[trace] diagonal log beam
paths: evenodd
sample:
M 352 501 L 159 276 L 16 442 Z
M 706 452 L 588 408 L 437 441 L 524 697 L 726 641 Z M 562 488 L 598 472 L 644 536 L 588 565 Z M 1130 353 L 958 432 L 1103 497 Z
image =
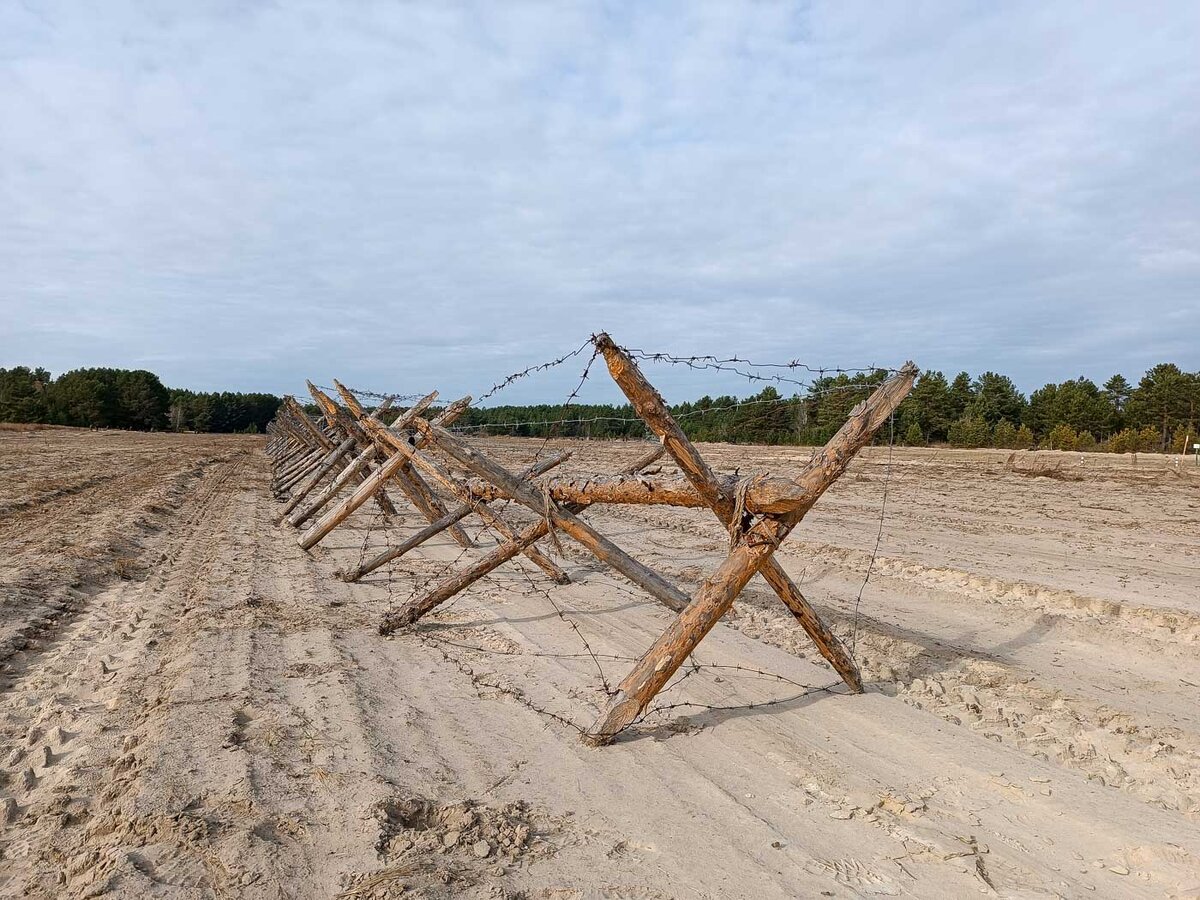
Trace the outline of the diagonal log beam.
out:
M 373 445 L 355 457 L 332 482 L 307 506 L 291 514 L 287 520 L 293 527 L 298 527 L 326 506 L 351 481 L 360 478 L 360 474 L 374 458 L 376 451 Z M 391 427 L 402 427 L 430 406 L 439 395 L 436 390 L 422 398 L 394 421 Z M 382 407 L 377 412 L 382 412 Z
M 416 454 L 404 439 L 371 423 L 363 423 L 373 438 L 394 452 L 398 452 L 409 456 L 410 465 L 418 467 L 462 503 L 471 504 L 475 513 L 490 527 L 499 533 L 503 540 L 512 540 L 516 533 L 500 518 L 480 502 L 473 499 L 467 487 L 447 471 Z M 569 583 L 569 577 L 560 567 L 534 546 L 521 551 L 556 583 L 561 585 Z
M 365 502 L 371 493 L 364 493 L 361 486 L 300 536 L 298 542 L 303 549 L 310 549 L 327 535 Z M 403 465 L 409 460 L 402 455 L 397 455 L 384 462 L 362 485 L 372 484 L 374 489 L 380 486 Z M 436 419 L 448 424 L 459 416 L 469 406 L 470 398 L 464 397 L 447 407 Z M 389 427 L 393 430 L 403 430 L 413 422 L 428 403 L 423 401 L 397 418 Z M 369 447 L 348 468 L 367 464 L 378 453 L 375 447 Z M 430 402 L 435 394 L 425 399 Z
M 550 502 L 530 484 L 521 481 L 493 460 L 463 443 L 443 429 L 419 419 L 415 425 L 439 450 L 457 461 L 466 469 L 498 486 L 513 499 L 553 522 L 554 526 L 585 547 L 602 561 L 672 609 L 678 611 L 687 605 L 687 596 L 656 572 L 633 558 L 573 513 Z
M 308 387 L 314 399 L 330 419 L 337 422 L 339 427 L 355 439 L 365 448 L 372 445 L 371 439 L 355 417 L 364 421 L 373 421 L 347 390 L 344 396 L 352 400 L 351 415 L 339 408 L 335 402 L 308 381 Z M 419 475 L 403 467 L 391 477 L 413 505 L 431 523 L 447 515 L 445 507 Z M 473 543 L 461 528 L 454 526 L 450 529 L 453 538 L 463 547 L 470 547 Z
M 402 556 L 447 528 L 449 524 L 461 520 L 474 511 L 479 502 L 465 502 L 440 520 L 425 527 L 396 546 L 392 547 L 344 575 L 344 580 L 350 582 L 356 581 L 389 562 Z M 570 453 L 560 453 L 524 470 L 519 477 L 527 479 L 537 476 L 564 462 L 570 457 Z
M 643 375 L 636 363 L 615 344 L 607 334 L 601 332 L 594 341 L 604 356 L 611 375 L 630 401 L 635 411 L 661 440 L 663 448 L 676 462 L 682 472 L 727 529 L 744 526 L 744 521 L 734 522 L 740 516 L 735 498 L 720 481 L 671 415 L 662 397 Z M 862 682 L 858 667 L 848 651 L 821 619 L 773 555 L 762 564 L 760 573 L 801 625 L 825 658 L 854 692 L 862 693 Z
M 320 465 L 300 488 L 292 494 L 275 521 L 277 525 L 285 521 L 292 512 L 337 465 L 346 454 L 353 450 L 357 443 L 352 435 L 345 439 L 327 455 Z M 370 415 L 374 418 L 390 408 L 393 402 L 392 398 L 388 398 Z
M 794 510 L 781 516 L 760 519 L 743 537 L 715 573 L 706 580 L 693 599 L 623 680 L 605 708 L 584 738 L 590 745 L 604 745 L 637 719 L 692 651 L 732 605 L 735 598 L 828 487 L 842 475 L 857 452 L 866 445 L 910 391 L 917 371 L 910 362 L 852 411 L 846 423 L 793 481 L 804 493 Z

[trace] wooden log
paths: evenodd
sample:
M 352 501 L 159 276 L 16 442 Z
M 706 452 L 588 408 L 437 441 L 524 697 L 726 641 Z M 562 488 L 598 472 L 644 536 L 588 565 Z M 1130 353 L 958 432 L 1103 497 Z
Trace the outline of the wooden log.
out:
M 621 475 L 636 476 L 644 469 L 659 459 L 664 455 L 665 451 L 664 447 L 660 444 L 655 446 L 640 457 L 631 464 L 621 471 Z
M 293 527 L 298 527 L 321 510 L 364 470 L 377 455 L 377 450 L 373 447 L 361 452 L 336 476 L 334 480 L 311 501 L 308 505 L 297 510 L 290 515 L 287 520 Z
M 299 537 L 298 542 L 303 549 L 308 550 L 326 536 L 343 521 L 356 510 L 408 461 L 406 457 L 398 454 L 386 460 L 347 498 L 313 525 Z M 417 407 L 413 407 L 400 416 L 392 425 L 392 429 L 404 428 L 417 417 Z M 464 398 L 468 404 L 470 398 Z
M 465 502 L 442 519 L 427 526 L 398 545 L 383 552 L 344 575 L 344 580 L 350 582 L 357 581 L 371 572 L 412 550 L 442 531 L 451 523 L 466 517 L 477 507 L 477 503 Z M 540 475 L 563 462 L 570 457 L 570 453 L 561 453 L 524 470 L 519 477 L 526 479 Z
M 302 457 L 284 471 L 278 474 L 272 485 L 276 493 L 282 493 L 284 487 L 292 481 L 298 473 L 301 474 L 322 457 L 323 451 L 319 448 L 312 448 Z
M 309 550 L 327 535 L 372 496 L 400 467 L 404 462 L 403 457 L 396 456 L 384 461 L 380 467 L 360 484 L 353 494 L 323 517 L 300 536 L 298 542 L 302 549 Z
M 672 609 L 679 610 L 688 604 L 686 595 L 656 572 L 630 556 L 573 513 L 552 503 L 547 504 L 543 495 L 526 482 L 522 482 L 511 473 L 485 455 L 464 444 L 441 428 L 417 419 L 416 425 L 443 453 L 455 459 L 468 470 L 500 487 L 514 499 L 541 515 L 550 518 L 556 527 L 589 550 L 599 559 Z
M 315 515 L 329 503 L 349 483 L 367 468 L 377 455 L 376 447 L 371 446 L 358 455 L 337 477 L 332 484 L 304 509 L 292 514 L 288 519 L 289 524 L 297 527 Z M 394 420 L 390 428 L 403 429 L 437 398 L 438 394 L 434 391 L 424 397 Z
M 543 519 L 525 528 L 514 540 L 501 545 L 468 568 L 445 579 L 424 595 L 387 612 L 379 627 L 380 634 L 387 635 L 400 628 L 409 626 L 436 607 L 517 555 L 524 549 L 549 533 L 549 523 Z
M 318 449 L 314 449 L 307 462 L 277 484 L 275 489 L 278 494 L 288 493 L 293 487 L 307 479 L 312 472 L 318 468 L 327 454 Z
M 336 425 L 339 431 L 352 437 L 363 447 L 370 445 L 370 440 L 355 419 L 309 381 L 306 383 L 311 395 L 328 420 Z M 441 515 L 428 503 L 424 492 L 401 474 L 397 473 L 393 479 L 416 508 L 432 520 Z M 385 488 L 381 487 L 373 499 L 386 514 L 395 515 L 397 511 L 387 494 Z M 356 475 L 355 478 L 361 481 L 366 475 Z M 361 412 L 362 408 L 356 404 L 354 408 Z M 466 535 L 462 533 L 462 538 L 466 540 Z M 368 462 L 367 469 L 372 468 Z M 364 414 L 364 418 L 370 418 Z
M 293 493 L 275 521 L 276 526 L 281 524 L 288 516 L 321 481 L 334 469 L 344 456 L 357 445 L 353 438 L 349 437 L 328 453 L 319 466 L 304 484 L 297 491 Z
M 359 422 L 375 424 L 377 420 L 367 415 L 350 392 L 335 380 L 335 384 L 348 402 L 350 413 L 344 412 L 325 394 L 308 382 L 310 392 L 320 407 L 349 434 L 353 435 L 364 447 L 371 445 L 372 437 Z M 439 521 L 446 516 L 447 510 L 440 500 L 418 474 L 405 464 L 392 478 L 412 504 L 431 522 Z M 465 548 L 472 546 L 473 542 L 462 528 L 452 523 L 449 530 L 453 539 Z M 402 440 L 379 424 L 378 428 L 397 440 Z
M 366 423 L 366 427 L 376 441 L 382 443 L 386 449 L 410 456 L 410 464 L 420 469 L 432 479 L 462 502 L 473 504 L 475 513 L 490 527 L 499 533 L 504 540 L 511 540 L 516 533 L 481 502 L 474 501 L 466 487 L 448 472 L 430 461 L 418 456 L 403 438 L 370 423 Z M 556 583 L 562 585 L 570 582 L 567 573 L 535 547 L 531 546 L 521 551 Z
M 644 376 L 635 362 L 616 345 L 607 334 L 600 333 L 594 342 L 603 354 L 612 377 L 625 394 L 636 412 L 660 439 L 664 449 L 676 462 L 682 472 L 727 529 L 746 526 L 746 521 L 735 522 L 735 518 L 745 513 L 736 508 L 736 497 L 726 489 L 672 416 L 663 398 Z M 805 630 L 825 658 L 854 693 L 862 693 L 861 675 L 852 656 L 825 624 L 773 555 L 762 564 L 760 573 Z
M 306 429 L 312 438 L 315 445 L 319 446 L 327 451 L 332 448 L 332 443 L 326 434 L 314 424 L 307 414 L 294 398 L 289 396 L 284 401 L 291 409 L 300 425 Z
M 685 476 L 588 475 L 553 478 L 547 480 L 543 486 L 555 502 L 582 508 L 594 505 L 662 505 L 686 508 L 703 508 L 709 505 Z M 745 499 L 745 510 L 754 515 L 783 515 L 801 506 L 805 503 L 804 488 L 791 477 L 764 475 L 750 482 Z M 490 502 L 505 497 L 505 491 L 494 485 L 474 480 L 469 484 L 474 497 Z M 741 480 L 734 476 L 717 474 L 716 478 L 723 491 L 735 493 Z
M 761 519 L 743 536 L 716 572 L 705 581 L 693 599 L 623 680 L 606 707 L 584 738 L 593 745 L 606 744 L 638 717 L 702 639 L 729 609 L 737 595 L 827 488 L 845 471 L 855 454 L 865 446 L 910 391 L 917 369 L 910 362 L 854 409 L 845 424 L 794 480 L 806 498 L 803 504 L 785 515 Z
M 295 509 L 337 465 L 340 460 L 354 447 L 356 442 L 352 437 L 348 437 L 329 452 L 309 478 L 298 490 L 294 492 L 276 520 L 277 525 L 287 520 L 289 516 Z M 392 399 L 388 397 L 371 416 L 376 416 L 387 410 L 392 405 Z M 315 389 L 309 382 L 310 390 Z

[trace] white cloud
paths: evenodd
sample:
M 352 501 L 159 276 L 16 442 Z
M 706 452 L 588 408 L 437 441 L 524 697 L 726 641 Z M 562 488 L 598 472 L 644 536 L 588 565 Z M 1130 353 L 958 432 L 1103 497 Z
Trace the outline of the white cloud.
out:
M 836 366 L 915 359 L 928 367 L 1006 370 L 1026 387 L 1076 374 L 1138 373 L 1167 352 L 1195 353 L 1197 318 L 1167 321 L 1166 313 L 1196 302 L 1193 236 L 1199 231 L 1200 8 L 1186 2 L 1147 9 L 1126 5 L 677 4 L 665 5 L 437 4 L 39 4 L 0 7 L 0 364 L 147 364 L 179 385 L 296 390 L 305 376 L 341 375 L 368 386 L 478 393 L 499 376 L 572 347 L 595 329 L 639 347 L 805 359 Z M 548 399 L 560 395 L 566 376 L 513 390 Z M 711 385 L 678 381 L 679 393 L 698 394 Z

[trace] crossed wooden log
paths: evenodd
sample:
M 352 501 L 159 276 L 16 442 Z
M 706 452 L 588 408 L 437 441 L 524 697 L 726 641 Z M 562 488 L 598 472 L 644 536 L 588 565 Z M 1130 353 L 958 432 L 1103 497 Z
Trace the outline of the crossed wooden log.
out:
M 423 594 L 387 611 L 379 627 L 383 635 L 409 625 L 515 556 L 524 554 L 557 583 L 567 583 L 567 574 L 534 546 L 554 530 L 564 533 L 678 615 L 622 681 L 584 739 L 595 746 L 605 744 L 636 720 L 693 650 L 722 617 L 755 573 L 759 572 L 851 690 L 862 692 L 861 678 L 854 660 L 772 555 L 827 488 L 842 475 L 857 452 L 868 444 L 910 391 L 918 369 L 909 362 L 853 410 L 842 427 L 795 477 L 763 476 L 743 479 L 715 474 L 680 428 L 661 397 L 627 354 L 602 332 L 593 339 L 613 378 L 662 445 L 617 475 L 538 480 L 570 455 L 558 454 L 515 474 L 446 429 L 471 402 L 465 397 L 430 420 L 422 416 L 437 394 L 427 396 L 387 426 L 378 418 L 385 406 L 368 416 L 349 391 L 335 381 L 348 413 L 310 383 L 309 388 L 326 419 L 322 429 L 290 398 L 270 430 L 278 492 L 296 486 L 280 520 L 297 527 L 329 503 L 354 478 L 357 488 L 300 535 L 299 545 L 309 550 L 371 497 L 383 498 L 384 482 L 393 481 L 430 522 L 425 528 L 343 576 L 353 582 L 446 530 L 469 547 L 457 523 L 474 514 L 500 536 L 499 545 L 470 565 L 429 587 Z M 593 504 L 652 504 L 709 508 L 730 534 L 730 555 L 691 597 L 617 546 L 577 514 Z M 494 500 L 514 500 L 539 516 L 533 524 L 514 528 L 486 505 Z M 677 477 L 648 477 L 640 472 L 664 453 L 674 460 L 681 474 Z M 305 508 L 299 504 L 355 449 L 358 453 Z M 475 476 L 465 480 L 428 456 L 431 450 Z M 429 482 L 458 503 L 447 510 Z

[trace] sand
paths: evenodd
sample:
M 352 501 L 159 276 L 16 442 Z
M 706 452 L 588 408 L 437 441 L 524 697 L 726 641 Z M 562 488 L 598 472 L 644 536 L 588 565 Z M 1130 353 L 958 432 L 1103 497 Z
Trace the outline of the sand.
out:
M 445 606 L 415 631 L 384 639 L 375 632 L 380 614 L 458 560 L 477 557 L 443 537 L 355 585 L 334 574 L 424 523 L 409 507 L 390 523 L 368 505 L 308 555 L 273 520 L 278 511 L 260 438 L 153 435 L 60 430 L 0 434 L 0 894 L 15 897 L 609 897 L 1200 897 L 1200 473 L 1157 457 L 870 449 L 814 509 L 778 557 L 860 661 L 869 690 L 850 697 L 762 581 L 755 581 L 645 720 L 610 747 L 590 750 L 577 739 L 616 682 L 667 623 L 669 613 L 563 539 L 571 586 L 553 587 L 531 563 L 511 564 Z M 728 537 L 706 512 L 625 507 L 586 513 L 603 532 L 689 590 L 723 557 Z M 722 471 L 787 471 L 808 457 L 796 448 L 706 446 L 703 453 Z M 641 452 L 638 444 L 574 444 L 573 471 L 612 471 Z M 482 442 L 513 465 L 531 458 L 541 441 Z

